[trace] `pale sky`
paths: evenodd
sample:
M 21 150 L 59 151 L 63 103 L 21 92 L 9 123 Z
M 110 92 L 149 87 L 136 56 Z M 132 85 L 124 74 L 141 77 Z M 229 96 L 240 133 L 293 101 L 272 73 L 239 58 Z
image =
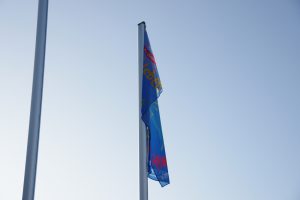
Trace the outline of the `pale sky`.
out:
M 181 1 L 177 0 L 153 1 L 49 0 L 48 31 L 45 70 L 45 76 L 36 193 L 36 200 L 93 200 L 97 199 L 116 200 L 137 200 L 139 196 L 138 177 L 138 80 L 137 23 L 146 20 L 148 33 L 157 64 L 164 91 L 159 100 L 163 130 L 171 184 L 163 188 L 156 182 L 149 180 L 149 200 L 300 200 L 300 194 L 300 0 L 294 0 L 193 0 Z M 0 200 L 21 200 L 22 193 L 28 132 L 38 0 L 0 0 L 0 159 Z

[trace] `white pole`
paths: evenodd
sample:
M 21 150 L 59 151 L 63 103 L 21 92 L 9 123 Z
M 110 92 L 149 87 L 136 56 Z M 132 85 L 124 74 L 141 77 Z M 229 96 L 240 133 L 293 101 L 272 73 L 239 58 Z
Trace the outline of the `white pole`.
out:
M 36 173 L 38 154 L 39 136 L 40 127 L 41 111 L 42 102 L 43 84 L 44 70 L 45 54 L 46 40 L 47 24 L 48 4 L 48 0 L 39 0 L 38 13 L 37 27 L 36 40 L 35 55 L 34 70 L 32 91 L 31 106 L 29 127 L 27 151 L 24 182 L 23 189 L 23 195 L 22 200 L 34 200 L 35 187 Z
M 138 51 L 139 79 L 139 132 L 139 182 L 140 196 L 140 200 L 148 200 L 148 181 L 147 162 L 148 157 L 147 154 L 147 144 L 146 127 L 144 123 L 141 118 L 142 94 L 142 84 L 143 70 L 144 40 L 145 22 L 142 22 L 138 24 Z

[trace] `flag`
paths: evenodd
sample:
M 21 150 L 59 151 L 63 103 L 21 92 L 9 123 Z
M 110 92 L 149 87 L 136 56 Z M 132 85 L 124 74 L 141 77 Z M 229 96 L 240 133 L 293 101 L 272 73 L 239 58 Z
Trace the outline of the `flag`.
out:
M 158 99 L 162 91 L 162 87 L 157 68 L 156 62 L 153 54 L 151 48 L 148 36 L 145 29 L 144 36 L 144 49 L 143 64 L 142 87 L 142 96 L 141 117 L 146 126 L 147 131 L 148 145 L 148 177 L 159 182 L 162 187 L 170 183 L 169 179 L 167 163 L 161 125 L 159 109 L 158 104 Z

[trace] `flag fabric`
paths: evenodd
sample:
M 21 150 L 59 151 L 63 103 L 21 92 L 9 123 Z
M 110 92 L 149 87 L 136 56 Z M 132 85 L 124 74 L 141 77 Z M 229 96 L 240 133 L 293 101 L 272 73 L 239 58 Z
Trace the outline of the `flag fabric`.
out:
M 157 69 L 156 62 L 153 54 L 151 48 L 148 36 L 145 29 L 144 36 L 144 54 L 143 67 L 142 90 L 142 108 L 141 106 L 142 119 L 146 126 L 147 131 L 148 145 L 148 177 L 159 182 L 162 187 L 170 183 L 169 178 L 164 144 L 160 119 L 159 109 L 157 100 L 162 92 L 162 87 Z

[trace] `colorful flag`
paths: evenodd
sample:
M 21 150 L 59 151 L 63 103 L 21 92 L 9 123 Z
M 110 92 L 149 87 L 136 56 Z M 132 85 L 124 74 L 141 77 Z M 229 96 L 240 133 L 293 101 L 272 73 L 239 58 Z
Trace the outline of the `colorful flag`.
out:
M 148 177 L 159 182 L 162 187 L 170 183 L 169 178 L 164 144 L 158 104 L 158 98 L 162 92 L 162 87 L 157 69 L 156 62 L 153 54 L 151 48 L 148 36 L 145 29 L 144 38 L 144 54 L 143 67 L 142 90 L 142 105 L 141 109 L 142 115 L 142 119 L 146 126 L 147 131 L 148 143 Z

